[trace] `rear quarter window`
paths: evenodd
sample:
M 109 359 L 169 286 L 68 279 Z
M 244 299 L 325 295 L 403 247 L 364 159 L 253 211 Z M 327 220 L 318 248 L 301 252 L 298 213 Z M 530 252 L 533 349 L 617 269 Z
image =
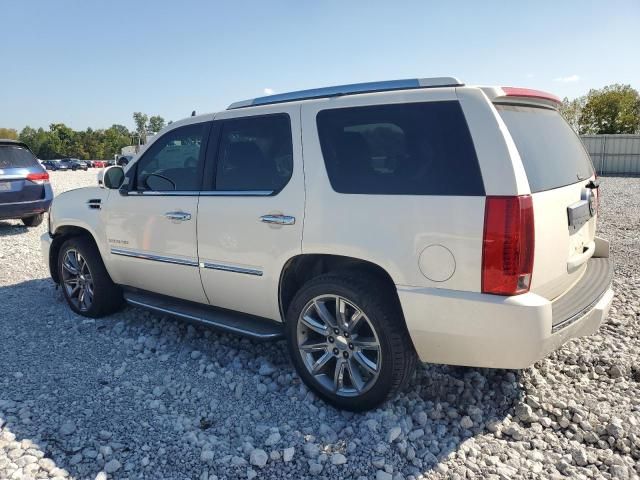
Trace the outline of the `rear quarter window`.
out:
M 350 194 L 483 196 L 485 192 L 477 157 L 462 109 L 457 101 L 381 105 L 323 110 L 317 114 L 317 125 L 323 155 L 330 183 L 336 192 Z
M 29 168 L 38 165 L 38 162 L 34 155 L 27 149 L 23 147 L 10 145 L 0 145 L 0 168 L 4 169 L 13 168 Z
M 505 123 L 515 143 L 523 163 L 532 193 L 548 190 L 576 183 L 592 177 L 594 171 L 591 161 L 579 138 L 568 124 L 556 110 L 547 108 L 509 105 L 496 105 L 497 110 Z

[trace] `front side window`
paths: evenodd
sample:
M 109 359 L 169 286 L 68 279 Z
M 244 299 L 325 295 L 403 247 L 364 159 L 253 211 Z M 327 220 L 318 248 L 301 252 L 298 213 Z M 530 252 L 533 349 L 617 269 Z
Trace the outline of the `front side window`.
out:
M 215 186 L 217 191 L 255 191 L 278 192 L 286 185 L 292 174 L 293 166 L 292 139 L 289 115 L 284 114 L 271 115 L 224 120 L 222 124 L 215 180 Z
M 139 191 L 196 191 L 201 189 L 200 165 L 202 160 L 201 149 L 208 132 L 209 123 L 199 123 L 177 128 L 166 133 L 152 144 L 137 163 L 135 189 Z
M 317 116 L 318 131 L 323 155 L 330 182 L 335 192 L 353 194 L 414 195 L 449 195 L 482 196 L 485 192 L 477 157 L 462 109 L 457 101 L 397 104 L 334 109 L 320 111 Z

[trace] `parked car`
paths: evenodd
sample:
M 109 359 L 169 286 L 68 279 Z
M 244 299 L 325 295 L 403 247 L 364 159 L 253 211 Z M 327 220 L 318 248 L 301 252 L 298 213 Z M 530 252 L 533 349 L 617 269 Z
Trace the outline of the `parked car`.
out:
M 33 227 L 41 224 L 44 216 L 50 205 L 53 197 L 53 193 L 49 181 L 49 175 L 37 160 L 26 144 L 17 141 L 0 139 L 0 220 L 11 219 L 21 219 L 26 226 Z
M 88 167 L 87 163 L 81 160 L 73 158 L 66 158 L 61 160 L 61 163 L 67 165 L 72 171 L 81 170 L 87 171 Z
M 46 168 L 44 169 L 49 170 L 55 171 L 59 170 L 64 171 L 69 170 L 69 168 L 68 164 L 64 163 L 65 164 L 62 163 L 58 160 L 45 160 L 40 163 Z
M 105 168 L 107 165 L 107 161 L 101 160 L 93 160 L 92 163 L 92 167 L 95 168 Z
M 123 301 L 258 339 L 286 338 L 292 361 L 302 380 L 321 397 L 342 409 L 361 410 L 375 407 L 404 386 L 418 361 L 482 367 L 519 369 L 527 367 L 573 338 L 594 333 L 607 314 L 613 297 L 608 242 L 596 236 L 598 184 L 591 162 L 578 137 L 557 111 L 561 100 L 548 93 L 521 88 L 467 86 L 453 77 L 349 85 L 276 95 L 235 103 L 222 113 L 192 117 L 173 124 L 125 169 L 115 166 L 104 171 L 103 186 L 67 191 L 53 202 L 50 231 L 42 237 L 43 253 L 73 312 L 95 318 L 119 309 Z
M 133 159 L 133 155 L 122 155 L 117 161 L 117 165 L 124 167 L 125 166 Z

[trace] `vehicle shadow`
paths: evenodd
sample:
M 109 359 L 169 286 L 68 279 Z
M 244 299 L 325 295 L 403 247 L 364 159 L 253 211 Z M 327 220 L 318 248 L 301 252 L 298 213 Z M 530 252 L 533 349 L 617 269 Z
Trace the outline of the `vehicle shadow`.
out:
M 246 443 L 271 451 L 295 445 L 296 455 L 290 463 L 272 459 L 259 474 L 261 478 L 276 474 L 293 478 L 309 476 L 309 464 L 302 447 L 307 441 L 315 442 L 322 452 L 343 452 L 347 456 L 356 448 L 371 448 L 371 462 L 380 457 L 397 471 L 429 472 L 467 439 L 486 432 L 488 419 L 501 420 L 512 413 L 521 396 L 516 372 L 428 365 L 420 367 L 404 393 L 375 411 L 359 414 L 338 411 L 320 401 L 300 383 L 286 354 L 284 343 L 257 343 L 133 308 L 102 319 L 86 319 L 71 312 L 50 279 L 40 279 L 0 287 L 0 368 L 0 439 L 22 442 L 22 448 L 37 451 L 54 461 L 50 468 L 65 469 L 74 479 L 94 478 L 107 464 L 111 478 L 199 478 L 204 470 L 221 478 L 246 477 L 247 465 L 231 466 L 231 456 L 248 457 Z M 352 462 L 342 466 L 324 463 L 324 475 L 376 477 L 376 464 Z M 386 440 L 390 427 L 400 425 L 414 454 L 399 453 L 398 446 Z M 265 439 L 276 426 L 283 440 L 267 448 Z M 205 449 L 215 452 L 213 459 L 204 456 Z M 12 474 L 0 468 L 0 477 Z M 260 368 L 269 364 L 266 374 Z
M 6 220 L 0 220 L 0 238 L 6 236 L 19 235 L 27 232 L 28 228 L 21 223 L 12 223 Z

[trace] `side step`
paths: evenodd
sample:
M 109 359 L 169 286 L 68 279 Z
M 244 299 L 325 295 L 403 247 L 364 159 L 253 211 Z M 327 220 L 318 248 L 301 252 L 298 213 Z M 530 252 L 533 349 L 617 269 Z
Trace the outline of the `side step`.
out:
M 284 339 L 284 324 L 269 319 L 183 300 L 136 289 L 124 288 L 124 298 L 129 304 L 210 326 L 221 331 L 241 335 L 260 341 Z

